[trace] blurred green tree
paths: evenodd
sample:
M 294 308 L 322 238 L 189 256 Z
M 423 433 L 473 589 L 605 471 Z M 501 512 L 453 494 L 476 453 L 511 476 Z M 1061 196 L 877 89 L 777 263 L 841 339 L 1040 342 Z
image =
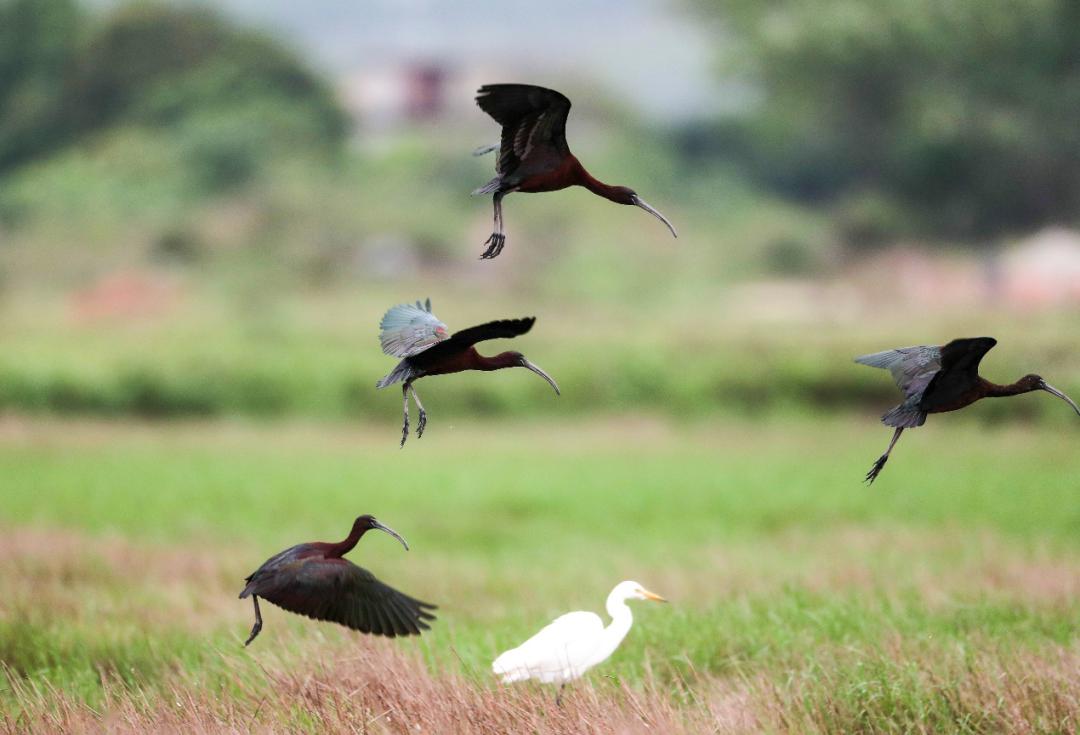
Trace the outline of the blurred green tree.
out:
M 1073 0 L 770 0 L 702 0 L 701 7 L 720 20 L 728 41 L 727 71 L 734 66 L 763 92 L 761 103 L 743 116 L 723 122 L 713 146 L 736 158 L 762 182 L 806 201 L 831 202 L 859 245 L 865 232 L 877 233 L 863 244 L 873 244 L 883 235 L 914 234 L 987 243 L 1001 236 L 1055 222 L 1078 222 L 1080 215 L 1080 4 Z
M 170 129 L 171 138 L 183 149 L 200 186 L 209 192 L 245 181 L 261 161 L 282 152 L 336 152 L 348 133 L 348 117 L 323 79 L 290 50 L 261 34 L 233 26 L 210 9 L 142 3 L 119 7 L 101 18 L 85 19 L 72 0 L 8 0 L 0 4 L 0 171 L 109 127 L 131 125 Z
M 64 85 L 73 68 L 80 16 L 74 0 L 10 0 L 0 3 L 0 173 L 61 144 L 67 135 L 62 113 L 64 99 Z

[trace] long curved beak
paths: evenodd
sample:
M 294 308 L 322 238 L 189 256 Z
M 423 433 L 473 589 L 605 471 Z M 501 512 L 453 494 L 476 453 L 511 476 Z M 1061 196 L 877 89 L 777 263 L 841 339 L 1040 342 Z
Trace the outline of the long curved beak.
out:
M 371 527 L 385 532 L 399 540 L 407 551 L 410 549 L 405 539 L 395 531 L 389 527 L 377 521 L 372 520 Z
M 1041 389 L 1058 397 L 1065 401 L 1075 410 L 1078 415 L 1080 415 L 1080 406 L 1065 394 L 1059 390 L 1051 386 L 1044 381 L 1041 384 Z
M 561 395 L 560 389 L 554 379 L 543 370 L 536 365 L 523 358 L 522 361 L 522 366 L 537 374 L 546 380 L 553 388 L 557 395 Z
M 638 196 L 635 194 L 632 198 L 633 203 L 651 214 L 657 218 L 665 224 L 671 232 L 674 237 L 678 237 L 676 230 L 667 218 L 661 213 Z
M 643 589 L 641 591 L 644 596 L 647 600 L 666 603 L 669 601 L 664 598 L 650 591 Z

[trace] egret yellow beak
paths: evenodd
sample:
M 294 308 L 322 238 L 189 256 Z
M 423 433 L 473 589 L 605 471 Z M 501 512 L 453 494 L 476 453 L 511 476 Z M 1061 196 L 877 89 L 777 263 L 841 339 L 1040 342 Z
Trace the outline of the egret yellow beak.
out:
M 650 591 L 643 589 L 642 588 L 641 593 L 647 600 L 661 602 L 669 602 L 665 598 Z

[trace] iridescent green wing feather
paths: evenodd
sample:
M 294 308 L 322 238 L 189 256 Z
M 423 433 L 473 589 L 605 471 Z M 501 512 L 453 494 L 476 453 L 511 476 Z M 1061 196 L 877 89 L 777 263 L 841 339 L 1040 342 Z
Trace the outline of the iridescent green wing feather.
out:
M 380 341 L 383 352 L 392 356 L 403 358 L 418 354 L 449 337 L 449 331 L 446 325 L 431 313 L 430 298 L 422 304 L 419 300 L 414 304 L 399 304 L 388 310 L 383 317 L 380 324 Z

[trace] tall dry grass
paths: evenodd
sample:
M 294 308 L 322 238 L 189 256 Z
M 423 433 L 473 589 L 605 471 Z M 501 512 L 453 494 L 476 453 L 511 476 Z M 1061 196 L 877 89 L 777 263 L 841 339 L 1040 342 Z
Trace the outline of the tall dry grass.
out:
M 191 673 L 178 674 L 158 693 L 134 691 L 115 680 L 103 679 L 103 704 L 95 709 L 59 691 L 33 686 L 7 671 L 7 684 L 24 709 L 2 715 L 3 730 L 8 733 L 172 732 L 181 733 L 315 732 L 320 733 L 460 733 L 464 734 L 531 733 L 597 734 L 602 733 L 911 733 L 1070 733 L 1080 725 L 1080 649 L 999 656 L 982 646 L 977 654 L 944 657 L 924 646 L 896 642 L 877 659 L 865 659 L 843 651 L 828 651 L 801 670 L 783 673 L 719 676 L 710 673 L 674 681 L 651 675 L 637 688 L 593 674 L 568 688 L 561 705 L 555 704 L 554 689 L 530 685 L 506 687 L 456 671 L 431 672 L 417 654 L 407 654 L 379 641 L 364 641 L 357 652 L 344 655 L 329 645 L 315 646 L 299 657 L 283 656 L 263 665 L 258 679 L 242 675 L 229 692 L 205 686 Z M 852 669 L 862 669 L 863 677 L 851 677 Z

